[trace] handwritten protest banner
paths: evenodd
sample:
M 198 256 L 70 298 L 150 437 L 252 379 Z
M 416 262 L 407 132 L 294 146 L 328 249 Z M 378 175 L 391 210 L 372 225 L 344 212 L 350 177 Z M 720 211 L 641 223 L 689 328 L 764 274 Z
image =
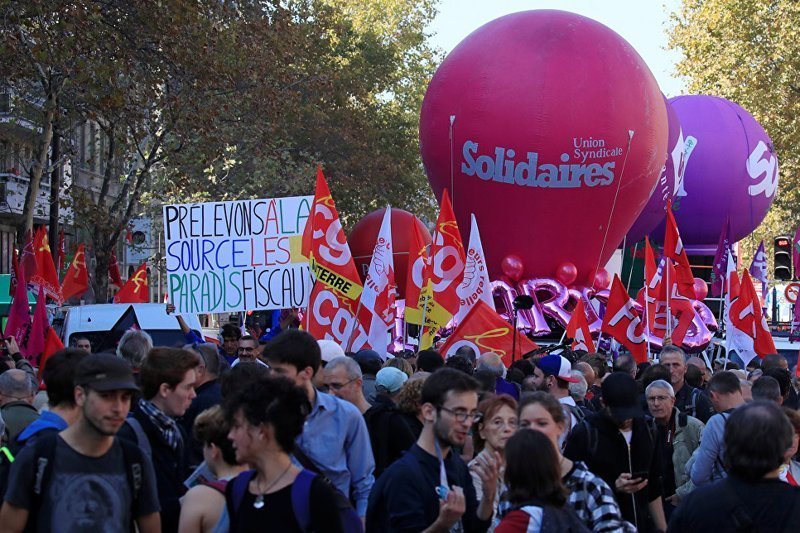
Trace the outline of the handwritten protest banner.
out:
M 301 255 L 301 238 L 313 201 L 313 196 L 189 204 L 165 205 L 163 211 L 166 251 L 167 286 L 169 298 L 178 312 L 209 313 L 278 309 L 307 306 L 312 284 L 307 258 Z

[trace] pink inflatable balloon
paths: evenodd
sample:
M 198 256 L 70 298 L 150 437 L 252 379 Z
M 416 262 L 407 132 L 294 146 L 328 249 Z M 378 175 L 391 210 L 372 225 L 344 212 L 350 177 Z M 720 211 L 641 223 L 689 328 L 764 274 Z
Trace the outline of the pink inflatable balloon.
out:
M 510 279 L 515 282 L 520 280 L 524 271 L 524 266 L 522 261 L 517 255 L 511 254 L 502 259 L 501 268 L 502 272 Z
M 486 238 L 485 250 L 491 278 L 500 276 L 502 258 L 516 252 L 524 263 L 526 276 L 552 276 L 560 264 L 570 260 L 585 279 L 578 281 L 591 287 L 595 266 L 606 263 L 648 201 L 662 167 L 667 147 L 667 113 L 658 84 L 644 61 L 626 41 L 604 25 L 583 16 L 555 10 L 517 12 L 497 19 L 474 31 L 447 56 L 432 79 L 425 96 L 420 118 L 420 145 L 423 162 L 433 190 L 440 199 L 444 188 L 450 188 L 455 213 L 466 243 L 470 213 L 474 213 Z M 520 249 L 520 232 L 526 232 L 525 246 Z
M 577 278 L 578 274 L 577 269 L 573 263 L 569 262 L 565 262 L 558 266 L 556 273 L 556 278 L 563 284 L 568 286 L 573 284 Z
M 608 288 L 611 282 L 611 276 L 605 268 L 600 268 L 597 272 L 594 277 L 594 281 L 592 287 L 596 290 L 604 289 Z
M 694 277 L 694 292 L 697 300 L 702 301 L 707 297 L 709 289 L 706 281 L 701 278 Z
M 537 336 L 545 335 L 551 332 L 541 308 L 534 296 L 534 307 L 530 310 L 519 310 L 517 319 L 518 330 Z M 513 322 L 513 301 L 520 294 L 517 290 L 505 281 L 492 281 L 492 286 L 496 309 L 499 315 L 510 322 Z

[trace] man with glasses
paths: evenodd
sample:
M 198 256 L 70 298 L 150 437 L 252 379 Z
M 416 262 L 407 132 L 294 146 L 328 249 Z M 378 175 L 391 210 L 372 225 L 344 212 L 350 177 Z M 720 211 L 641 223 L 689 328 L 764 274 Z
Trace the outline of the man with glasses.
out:
M 324 375 L 324 379 L 323 392 L 328 392 L 341 399 L 351 403 L 356 406 L 362 415 L 372 406 L 366 399 L 362 389 L 363 378 L 361 370 L 358 363 L 352 358 L 346 356 L 342 356 L 330 360 L 322 371 Z
M 490 526 L 499 474 L 500 457 L 487 455 L 472 467 L 483 483 L 483 500 L 478 501 L 468 467 L 453 448 L 463 446 L 467 439 L 472 425 L 481 418 L 477 410 L 479 384 L 474 378 L 458 370 L 446 368 L 436 371 L 427 378 L 421 393 L 422 412 L 424 426 L 419 438 L 404 456 L 388 467 L 378 480 L 370 496 L 367 514 L 367 531 L 393 532 L 398 531 L 450 531 L 483 532 Z
M 649 410 L 656 423 L 658 452 L 661 458 L 662 470 L 662 500 L 667 521 L 677 506 L 694 488 L 685 467 L 695 450 L 699 447 L 704 424 L 699 420 L 679 411 L 675 406 L 675 395 L 671 384 L 664 380 L 656 380 L 647 386 L 645 394 Z
M 232 363 L 231 368 L 242 362 L 254 362 L 268 367 L 258 356 L 258 344 L 255 338 L 249 335 L 245 335 L 238 340 L 238 358 Z

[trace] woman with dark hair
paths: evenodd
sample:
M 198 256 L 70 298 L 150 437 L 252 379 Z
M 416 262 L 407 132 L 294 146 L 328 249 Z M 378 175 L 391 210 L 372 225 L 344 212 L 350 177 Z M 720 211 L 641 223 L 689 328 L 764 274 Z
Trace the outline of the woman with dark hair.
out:
M 800 413 L 787 407 L 783 407 L 784 414 L 786 414 L 793 428 L 792 446 L 786 452 L 786 461 L 779 474 L 780 479 L 794 486 L 800 486 L 800 462 L 797 461 L 797 456 L 800 439 Z
M 231 532 L 263 531 L 266 525 L 271 531 L 292 532 L 314 531 L 339 533 L 343 530 L 335 495 L 332 488 L 319 477 L 294 465 L 290 456 L 295 446 L 295 441 L 302 431 L 311 408 L 306 392 L 284 377 L 267 377 L 248 386 L 232 398 L 226 406 L 226 417 L 231 425 L 229 437 L 236 452 L 236 461 L 250 464 L 254 469 L 242 473 L 226 485 L 226 500 Z M 304 492 L 300 499 L 308 502 L 307 514 L 299 516 L 295 513 L 297 492 L 292 486 L 299 482 Z
M 597 532 L 615 531 L 632 532 L 637 530 L 630 524 L 622 519 L 619 507 L 609 486 L 599 477 L 590 472 L 585 463 L 579 461 L 573 462 L 562 455 L 558 442 L 566 427 L 567 420 L 563 405 L 550 394 L 543 392 L 535 392 L 524 397 L 519 404 L 519 424 L 521 429 L 533 429 L 544 434 L 553 444 L 557 457 L 556 462 L 560 467 L 560 475 L 564 485 L 569 491 L 567 503 L 589 530 Z M 509 469 L 508 446 L 506 452 L 506 464 Z
M 505 481 L 508 487 L 507 500 L 511 506 L 495 529 L 495 533 L 525 533 L 545 531 L 574 532 L 589 531 L 566 505 L 567 498 L 567 490 L 562 483 L 558 460 L 559 456 L 557 449 L 546 435 L 540 432 L 531 430 L 521 430 L 509 439 L 505 449 L 506 466 Z
M 469 462 L 470 472 L 478 501 L 483 498 L 483 485 L 480 477 L 473 467 L 485 462 L 488 457 L 497 457 L 500 461 L 500 474 L 502 478 L 505 467 L 503 457 L 506 443 L 516 431 L 518 426 L 517 403 L 511 396 L 503 394 L 490 397 L 482 401 L 478 406 L 478 411 L 481 415 L 480 420 L 473 426 L 473 436 L 474 448 L 477 455 L 473 460 Z M 499 521 L 499 505 L 506 488 L 502 481 L 497 484 L 492 525 L 488 531 L 493 531 Z

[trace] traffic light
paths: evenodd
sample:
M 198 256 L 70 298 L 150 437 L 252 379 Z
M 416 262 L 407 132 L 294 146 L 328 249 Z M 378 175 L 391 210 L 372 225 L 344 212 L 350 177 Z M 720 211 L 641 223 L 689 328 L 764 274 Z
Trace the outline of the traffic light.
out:
M 792 279 L 792 238 L 789 236 L 777 236 L 774 241 L 774 279 L 781 281 L 788 281 Z

